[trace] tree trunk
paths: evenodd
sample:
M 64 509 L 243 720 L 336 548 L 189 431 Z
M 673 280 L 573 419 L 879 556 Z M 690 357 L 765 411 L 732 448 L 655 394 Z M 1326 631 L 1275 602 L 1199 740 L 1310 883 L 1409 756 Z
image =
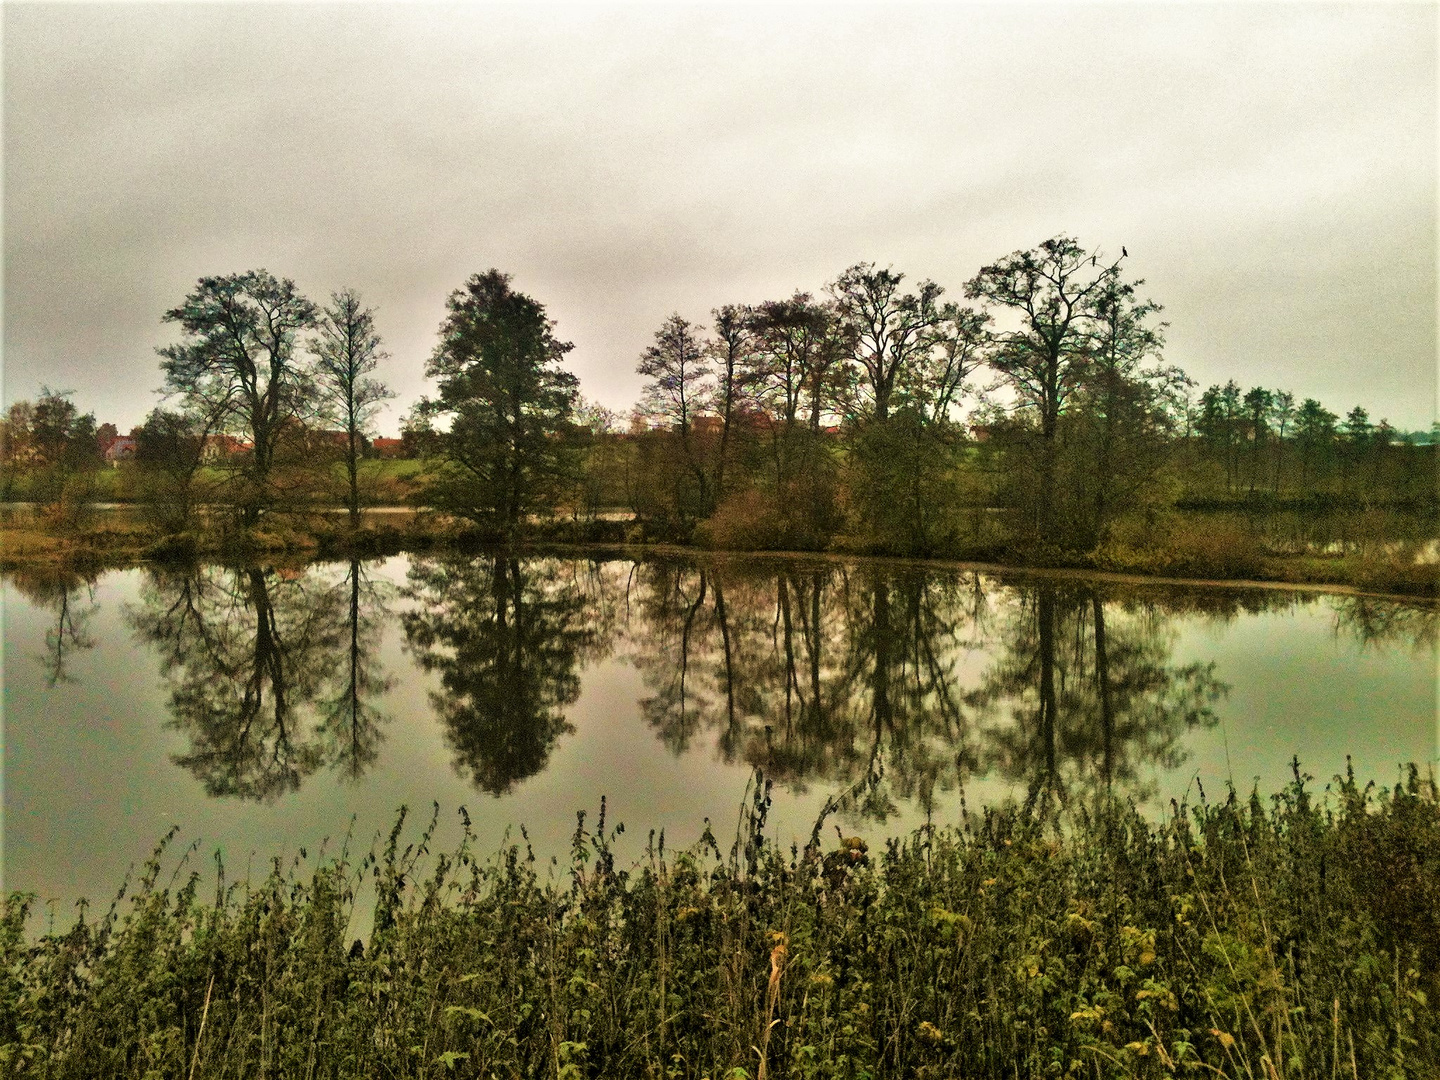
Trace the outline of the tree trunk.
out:
M 1039 674 L 1039 730 L 1037 734 L 1042 745 L 1044 776 L 1037 779 L 1032 789 L 1037 794 L 1043 788 L 1050 788 L 1056 785 L 1058 778 L 1057 747 L 1057 718 L 1058 706 L 1055 682 L 1055 597 L 1052 588 L 1041 586 L 1037 596 L 1037 614 L 1040 669 Z
M 357 434 L 352 417 L 348 432 L 347 465 L 349 484 L 349 519 L 352 532 L 358 528 L 359 510 L 358 477 L 357 446 Z
M 1096 673 L 1101 709 L 1103 749 L 1102 754 L 1102 777 L 1108 791 L 1112 783 L 1113 767 L 1114 722 L 1109 680 L 1107 643 L 1103 604 L 1098 594 L 1092 594 L 1092 607 L 1095 626 L 1095 649 Z

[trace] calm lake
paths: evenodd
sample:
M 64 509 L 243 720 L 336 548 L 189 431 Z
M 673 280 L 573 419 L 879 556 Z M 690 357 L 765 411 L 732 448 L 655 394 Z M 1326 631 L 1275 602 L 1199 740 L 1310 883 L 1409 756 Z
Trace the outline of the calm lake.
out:
M 230 878 L 264 873 L 271 856 L 338 846 L 349 828 L 363 850 L 406 803 L 423 820 L 439 802 L 442 843 L 458 835 L 457 808 L 466 806 L 485 847 L 525 830 L 539 858 L 566 853 L 578 809 L 594 813 L 605 795 L 610 822 L 626 823 L 621 855 L 639 855 L 649 829 L 664 829 L 670 847 L 694 843 L 708 818 L 726 848 L 756 768 L 774 781 L 771 833 L 803 841 L 828 798 L 840 801 L 835 822 L 875 840 L 1008 797 L 1080 798 L 1107 785 L 1161 811 L 1171 798 L 1223 795 L 1226 782 L 1272 792 L 1289 779 L 1292 756 L 1321 784 L 1352 760 L 1359 778 L 1393 785 L 1403 764 L 1437 759 L 1437 616 L 1433 607 L 1287 591 L 1167 586 L 976 573 L 884 563 L 758 558 L 519 558 L 447 555 L 304 566 L 114 571 L 95 580 L 15 575 L 4 580 L 4 887 L 51 897 L 59 921 L 77 896 L 104 902 L 173 823 L 180 842 L 198 841 L 198 868 L 222 849 Z

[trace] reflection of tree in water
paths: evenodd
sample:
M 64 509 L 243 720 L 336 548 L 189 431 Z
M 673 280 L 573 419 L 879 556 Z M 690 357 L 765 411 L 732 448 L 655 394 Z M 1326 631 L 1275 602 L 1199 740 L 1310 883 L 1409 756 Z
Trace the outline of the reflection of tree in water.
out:
M 384 720 L 371 702 L 390 685 L 379 673 L 375 649 L 383 612 L 380 590 L 354 562 L 340 583 L 317 568 L 304 571 L 210 567 L 184 572 L 153 571 L 129 617 L 140 639 L 159 649 L 162 675 L 170 689 L 171 726 L 187 735 L 191 748 L 174 759 L 203 781 L 209 795 L 268 800 L 297 789 L 304 779 L 327 765 L 357 779 L 375 759 Z
M 38 658 L 45 671 L 47 685 L 52 688 L 74 680 L 67 667 L 76 654 L 93 648 L 97 642 L 89 633 L 87 624 L 99 609 L 94 597 L 95 581 L 70 570 L 42 571 L 16 571 L 6 575 L 20 594 L 37 607 L 48 609 L 54 614 L 45 633 L 45 650 Z
M 1335 634 L 1351 637 L 1363 647 L 1376 646 L 1398 646 L 1421 650 L 1433 650 L 1437 641 L 1437 631 L 1440 627 L 1440 614 L 1434 607 L 1400 603 L 1376 597 L 1358 596 L 1331 597 Z
M 1183 735 L 1195 728 L 1215 725 L 1214 705 L 1229 689 L 1215 678 L 1213 664 L 1171 665 L 1174 635 L 1169 618 L 1147 603 L 1117 612 L 1094 587 L 1065 587 L 1043 583 L 1016 593 L 999 631 L 1000 655 L 966 699 L 986 724 L 984 765 L 1005 779 L 1024 784 L 1031 796 L 1063 796 L 1076 785 L 1124 789 L 1143 796 L 1142 767 L 1176 768 L 1184 761 Z
M 883 819 L 902 798 L 929 810 L 937 796 L 973 774 L 994 774 L 1033 790 L 1062 791 L 1077 783 L 1119 786 L 1139 794 L 1143 764 L 1172 768 L 1181 763 L 1183 733 L 1215 722 L 1213 704 L 1224 691 L 1209 665 L 1173 665 L 1167 619 L 1153 603 L 1133 602 L 1123 607 L 1088 588 L 988 588 L 977 575 L 940 574 L 871 566 L 775 563 L 766 565 L 667 561 L 639 565 L 633 657 L 652 692 L 640 705 L 662 741 L 676 753 L 685 752 L 703 732 L 713 731 L 723 759 L 757 766 L 797 790 L 812 780 L 849 789 L 850 810 Z
M 335 690 L 318 702 L 325 743 L 333 749 L 332 759 L 349 780 L 358 780 L 377 759 L 387 719 L 373 703 L 391 688 L 394 681 L 381 670 L 375 644 L 386 616 L 385 603 L 393 587 L 370 578 L 360 560 L 351 559 L 344 584 L 348 597 L 348 612 L 343 637 L 339 676 Z
M 758 766 L 797 789 L 812 780 L 850 785 L 863 780 L 867 812 L 883 817 L 898 796 L 929 803 L 935 792 L 953 786 L 966 759 L 959 668 L 971 644 L 962 632 L 975 624 L 968 614 L 976 595 L 972 579 L 824 565 L 702 566 L 676 561 L 638 566 L 641 629 L 635 636 L 634 661 L 653 693 L 640 704 L 662 741 L 676 753 L 684 752 L 700 732 L 713 729 L 723 758 Z
M 576 562 L 545 559 L 520 560 L 499 556 L 457 556 L 413 562 L 404 595 L 417 604 L 402 616 L 408 646 L 422 668 L 440 674 L 440 689 L 431 693 L 431 702 L 442 720 L 455 755 L 456 769 L 484 790 L 498 796 L 544 768 L 557 739 L 573 730 L 563 710 L 579 696 L 579 665 L 604 653 L 614 623 L 604 568 Z

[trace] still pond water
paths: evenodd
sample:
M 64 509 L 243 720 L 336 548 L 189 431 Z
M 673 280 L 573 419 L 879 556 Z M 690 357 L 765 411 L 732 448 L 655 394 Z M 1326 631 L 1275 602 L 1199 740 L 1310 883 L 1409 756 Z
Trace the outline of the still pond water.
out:
M 80 895 L 103 902 L 173 823 L 204 864 L 220 848 L 231 877 L 264 872 L 272 855 L 337 846 L 349 828 L 363 850 L 406 803 L 423 818 L 439 802 L 442 842 L 457 835 L 456 808 L 467 806 L 485 848 L 525 828 L 538 857 L 565 853 L 578 809 L 594 812 L 605 795 L 610 819 L 628 824 L 621 855 L 638 856 L 649 828 L 664 829 L 671 847 L 695 842 L 708 818 L 725 844 L 756 768 L 774 780 L 771 833 L 804 838 L 827 799 L 838 799 L 844 829 L 877 839 L 998 800 L 1035 794 L 1070 800 L 1107 786 L 1155 807 L 1233 782 L 1272 792 L 1289 779 L 1292 756 L 1321 783 L 1353 762 L 1360 779 L 1393 784 L 1403 763 L 1433 764 L 1437 751 L 1436 610 L 1425 606 L 1270 590 L 1212 589 L 986 574 L 891 564 L 746 558 L 603 559 L 408 556 L 357 564 L 109 572 L 95 581 L 15 576 L 4 581 L 4 886 L 53 899 L 59 921 Z

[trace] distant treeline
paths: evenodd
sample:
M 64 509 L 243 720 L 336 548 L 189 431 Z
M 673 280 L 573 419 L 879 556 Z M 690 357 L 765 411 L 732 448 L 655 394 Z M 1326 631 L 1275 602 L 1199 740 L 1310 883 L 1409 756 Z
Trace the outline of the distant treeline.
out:
M 1062 236 L 984 266 L 962 288 L 969 307 L 947 300 L 942 286 L 868 264 L 851 266 L 817 293 L 715 309 L 708 327 L 672 314 L 639 358 L 645 393 L 628 419 L 583 399 L 546 310 L 497 270 L 475 275 L 453 294 L 426 372 L 436 387 L 404 420 L 404 437 L 387 450 L 422 464 L 405 469 L 365 464 L 377 406 L 391 394 L 372 374 L 384 356 L 372 312 L 348 289 L 320 308 L 265 271 L 205 279 L 163 320 L 181 324 L 182 341 L 160 350 L 165 400 L 127 440 L 56 392 L 12 406 L 3 423 L 4 498 L 26 497 L 68 519 L 95 498 L 105 452 L 128 478 L 102 490 L 146 505 L 163 534 L 193 532 L 204 507 L 207 527 L 252 529 L 273 512 L 345 504 L 355 525 L 365 504 L 404 499 L 468 521 L 487 536 L 514 537 L 540 515 L 592 520 L 608 509 L 634 513 L 630 538 L 669 539 L 729 547 L 861 550 L 912 555 L 1019 550 L 1087 552 L 1135 539 L 1170 507 L 1265 506 L 1351 512 L 1434 510 L 1437 478 L 1434 433 L 1401 433 L 1357 405 L 1342 418 L 1314 399 L 1233 381 L 1204 390 L 1163 358 L 1165 324 L 1123 265 Z

